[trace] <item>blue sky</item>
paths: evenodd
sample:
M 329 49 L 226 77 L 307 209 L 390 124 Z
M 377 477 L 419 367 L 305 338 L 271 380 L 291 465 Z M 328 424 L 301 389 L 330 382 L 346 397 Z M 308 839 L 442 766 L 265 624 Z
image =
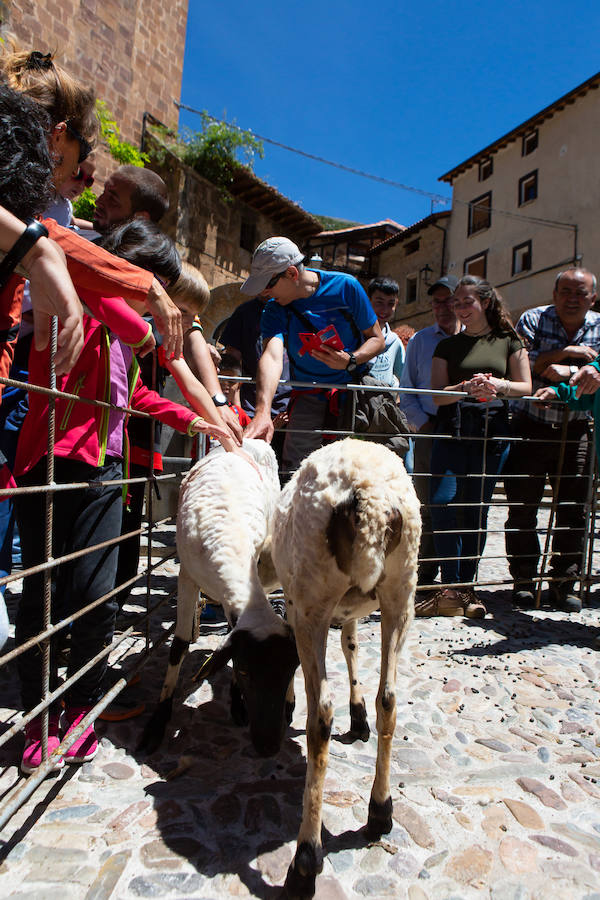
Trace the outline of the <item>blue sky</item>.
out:
M 450 196 L 449 187 L 437 181 L 439 176 L 595 73 L 600 67 L 595 49 L 600 28 L 600 3 L 584 0 L 575 6 L 556 0 L 513 2 L 421 0 L 417 3 L 383 0 L 373 5 L 355 0 L 295 3 L 233 0 L 219 5 L 190 0 L 181 101 L 286 144 L 341 163 L 436 194 Z M 407 226 L 432 210 L 430 199 L 348 174 L 265 144 L 265 159 L 256 161 L 255 172 L 308 211 L 366 223 L 389 217 Z M 179 125 L 198 128 L 199 119 L 182 110 Z

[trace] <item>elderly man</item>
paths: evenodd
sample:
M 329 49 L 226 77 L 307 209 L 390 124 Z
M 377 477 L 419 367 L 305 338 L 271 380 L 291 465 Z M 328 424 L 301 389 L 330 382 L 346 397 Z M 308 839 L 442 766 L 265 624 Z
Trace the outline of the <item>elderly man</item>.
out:
M 412 429 L 420 436 L 415 439 L 414 464 L 414 485 L 421 504 L 423 527 L 420 552 L 418 583 L 424 585 L 433 583 L 440 567 L 435 558 L 431 519 L 428 506 L 429 492 L 429 478 L 432 438 L 426 435 L 432 435 L 437 408 L 430 396 L 406 393 L 401 393 L 400 404 Z M 410 340 L 406 349 L 406 356 L 400 383 L 401 388 L 431 389 L 431 367 L 433 352 L 441 340 L 461 330 L 452 305 L 452 296 L 459 280 L 453 275 L 443 275 L 429 288 L 434 324 L 418 331 Z M 424 616 L 428 611 L 418 603 L 417 612 Z
M 569 412 L 563 463 L 558 471 L 564 410 L 557 407 L 539 407 L 522 400 L 514 404 L 514 435 L 525 440 L 515 442 L 511 449 L 505 485 L 509 508 L 505 537 L 510 571 L 514 582 L 513 601 L 517 606 L 531 606 L 536 590 L 540 545 L 537 532 L 537 514 L 547 478 L 556 494 L 556 532 L 553 536 L 549 575 L 551 579 L 549 598 L 552 606 L 571 612 L 581 610 L 581 599 L 572 591 L 579 575 L 584 538 L 584 505 L 589 486 L 589 455 L 591 451 L 588 415 L 583 412 Z M 552 305 L 534 308 L 523 313 L 516 327 L 528 350 L 535 391 L 547 385 L 567 381 L 600 352 L 600 314 L 591 311 L 596 298 L 596 277 L 584 268 L 574 267 L 561 272 L 556 278 Z
M 240 289 L 245 293 L 270 299 L 264 310 L 261 323 L 263 350 L 258 366 L 256 410 L 254 419 L 245 432 L 248 437 L 258 437 L 271 441 L 273 434 L 271 415 L 272 400 L 282 371 L 284 343 L 287 347 L 292 380 L 344 387 L 364 365 L 384 349 L 384 341 L 377 318 L 361 285 L 353 276 L 341 273 L 312 270 L 304 267 L 304 255 L 292 241 L 284 237 L 273 237 L 264 241 L 254 252 L 250 275 Z M 290 406 L 290 417 L 283 450 L 283 478 L 289 477 L 308 454 L 321 445 L 323 437 L 319 432 L 329 422 L 330 400 L 339 397 L 326 387 L 319 389 L 294 389 Z M 344 349 L 317 342 L 313 349 L 304 352 L 308 337 L 334 325 Z

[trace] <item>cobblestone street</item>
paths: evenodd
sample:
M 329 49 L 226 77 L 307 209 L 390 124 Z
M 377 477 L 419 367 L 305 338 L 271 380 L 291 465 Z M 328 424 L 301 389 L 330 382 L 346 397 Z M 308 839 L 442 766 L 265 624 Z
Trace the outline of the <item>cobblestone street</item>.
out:
M 600 654 L 591 647 L 600 627 L 597 592 L 590 607 L 573 616 L 545 610 L 516 613 L 510 606 L 508 587 L 481 592 L 489 611 L 485 620 L 445 618 L 415 620 L 398 668 L 398 721 L 392 759 L 394 829 L 379 842 L 367 845 L 361 826 L 365 824 L 376 750 L 374 702 L 379 672 L 379 622 L 360 624 L 360 667 L 372 732 L 369 742 L 349 744 L 343 738 L 349 724 L 347 674 L 337 631 L 330 631 L 328 667 L 336 717 L 324 798 L 325 865 L 316 887 L 319 900 L 390 897 L 413 900 L 452 900 L 489 897 L 493 900 L 600 900 Z M 293 854 L 300 815 L 305 766 L 305 702 L 301 675 L 296 678 L 297 705 L 294 721 L 278 757 L 264 760 L 254 754 L 246 730 L 236 728 L 229 717 L 227 673 L 199 686 L 190 683 L 206 648 L 217 646 L 222 626 L 208 621 L 184 665 L 168 739 L 153 757 L 135 755 L 143 724 L 157 699 L 166 665 L 168 645 L 143 669 L 141 683 L 127 690 L 130 701 L 145 700 L 145 716 L 119 723 L 98 722 L 101 744 L 96 760 L 45 782 L 5 828 L 0 849 L 0 896 L 52 900 L 159 898 L 277 897 Z M 19 736 L 0 751 L 2 795 L 18 780 Z M 4 719 L 12 720 L 17 703 L 14 670 L 0 675 Z M 153 577 L 154 596 L 175 589 L 176 565 L 168 560 Z M 480 568 L 481 581 L 507 577 L 504 560 L 489 560 Z M 485 553 L 493 557 L 504 553 L 503 536 L 492 533 Z M 129 669 L 143 644 L 138 637 L 120 663 Z M 490 530 L 501 530 L 506 512 L 498 508 L 490 514 Z M 165 532 L 165 545 L 173 542 L 173 532 Z M 167 626 L 157 622 L 153 635 Z

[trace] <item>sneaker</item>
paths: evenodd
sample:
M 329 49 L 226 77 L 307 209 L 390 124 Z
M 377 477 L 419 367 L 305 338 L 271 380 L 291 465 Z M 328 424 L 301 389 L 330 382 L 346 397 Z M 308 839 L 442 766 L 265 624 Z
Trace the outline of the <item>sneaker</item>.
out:
M 473 589 L 468 589 L 463 592 L 460 592 L 460 596 L 463 602 L 464 616 L 468 618 L 483 619 L 487 613 L 487 610 L 485 606 L 477 596 Z
M 20 767 L 22 774 L 30 774 L 36 771 L 42 763 L 41 717 L 37 716 L 27 725 L 25 731 L 25 744 Z M 48 757 L 50 757 L 60 744 L 59 731 L 59 714 L 50 714 L 48 728 Z M 62 756 L 56 756 L 53 760 L 52 770 L 60 770 L 64 765 L 64 760 Z
M 426 595 L 424 599 L 418 599 L 415 603 L 415 617 L 456 616 L 463 616 L 463 608 L 459 592 L 448 588 L 441 588 Z
M 82 734 L 70 747 L 65 754 L 65 761 L 68 763 L 81 763 L 86 762 L 94 758 L 98 750 L 98 743 L 93 724 L 84 730 Z M 68 728 L 65 737 L 69 735 L 79 724 L 88 713 L 92 707 L 90 706 L 82 707 L 67 707 L 65 712 L 68 724 Z
M 550 586 L 548 598 L 550 605 L 555 609 L 571 613 L 577 613 L 581 611 L 582 607 L 582 602 L 580 597 L 573 593 L 573 584 L 551 584 Z

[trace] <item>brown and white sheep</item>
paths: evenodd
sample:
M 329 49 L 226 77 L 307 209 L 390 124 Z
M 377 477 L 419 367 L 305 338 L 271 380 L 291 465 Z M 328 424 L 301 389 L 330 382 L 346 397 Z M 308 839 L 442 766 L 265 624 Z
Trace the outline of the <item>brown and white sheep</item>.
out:
M 247 714 L 253 744 L 259 755 L 272 755 L 279 749 L 292 709 L 286 706 L 286 692 L 299 662 L 291 628 L 269 605 L 261 579 L 260 558 L 268 543 L 271 517 L 280 491 L 276 459 L 271 446 L 260 440 L 244 440 L 244 450 L 252 456 L 261 474 L 239 455 L 214 449 L 187 474 L 181 485 L 177 518 L 177 548 L 180 561 L 176 627 L 159 704 L 144 733 L 139 747 L 150 752 L 158 746 L 171 715 L 173 695 L 181 666 L 191 639 L 199 591 L 221 603 L 231 630 L 222 644 L 202 667 L 200 674 L 204 679 L 232 659 L 234 672 L 232 687 L 232 713 L 238 724 L 243 724 Z M 267 554 L 267 572 L 272 571 Z
M 349 670 L 351 731 L 365 741 L 369 734 L 364 701 L 357 678 L 357 618 L 381 609 L 381 673 L 376 705 L 378 740 L 376 771 L 369 805 L 367 831 L 374 838 L 391 831 L 390 754 L 396 719 L 395 681 L 397 656 L 412 618 L 421 526 L 419 505 L 411 480 L 398 456 L 378 444 L 347 438 L 311 453 L 282 492 L 273 517 L 272 557 L 286 597 L 288 619 L 294 630 L 307 693 L 307 737 L 308 765 L 304 791 L 303 812 L 296 852 L 286 878 L 285 888 L 288 898 L 306 898 L 314 895 L 316 877 L 323 865 L 321 840 L 322 796 L 333 716 L 325 665 L 329 625 L 342 624 L 341 644 Z

